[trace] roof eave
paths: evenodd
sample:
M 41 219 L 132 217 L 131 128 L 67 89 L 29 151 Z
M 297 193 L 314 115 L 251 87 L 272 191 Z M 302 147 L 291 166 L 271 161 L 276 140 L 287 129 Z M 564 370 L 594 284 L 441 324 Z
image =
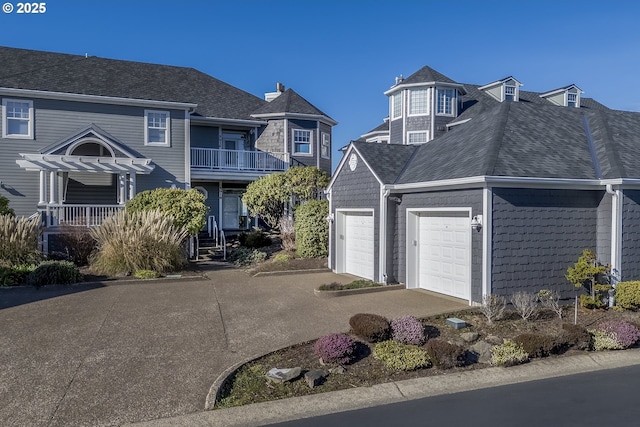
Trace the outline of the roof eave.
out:
M 281 113 L 271 113 L 253 114 L 250 116 L 257 118 L 269 119 L 284 118 L 295 118 L 309 120 L 317 120 L 334 126 L 338 124 L 335 120 L 325 115 L 310 114 L 298 113 Z
M 384 95 L 389 95 L 399 90 L 407 88 L 419 87 L 428 86 L 432 86 L 451 87 L 460 89 L 463 94 L 466 94 L 467 92 L 463 84 L 432 81 L 428 82 L 424 82 L 404 84 L 402 83 L 394 86 L 388 90 L 384 92 Z
M 267 124 L 266 121 L 262 120 L 236 119 L 231 118 L 213 117 L 192 116 L 190 118 L 192 123 L 210 124 L 214 125 L 223 124 L 235 125 L 258 126 L 263 126 Z

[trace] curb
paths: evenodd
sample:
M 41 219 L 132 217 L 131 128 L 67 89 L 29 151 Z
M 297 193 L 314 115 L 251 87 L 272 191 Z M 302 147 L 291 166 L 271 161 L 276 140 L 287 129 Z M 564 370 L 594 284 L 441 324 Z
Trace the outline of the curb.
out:
M 401 284 L 391 285 L 372 287 L 368 287 L 355 289 L 335 290 L 330 290 L 324 291 L 317 288 L 313 290 L 315 295 L 321 298 L 330 298 L 353 295 L 379 292 L 397 290 L 401 290 L 406 289 L 405 285 Z
M 293 270 L 280 271 L 264 272 L 258 272 L 252 275 L 253 277 L 274 276 L 279 276 L 305 274 L 331 272 L 331 270 L 327 268 L 321 268 L 319 269 Z

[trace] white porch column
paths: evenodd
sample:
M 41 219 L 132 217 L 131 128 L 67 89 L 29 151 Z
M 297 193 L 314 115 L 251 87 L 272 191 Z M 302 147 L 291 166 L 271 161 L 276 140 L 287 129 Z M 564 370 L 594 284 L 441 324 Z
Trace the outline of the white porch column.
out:
M 50 171 L 50 187 L 49 202 L 50 204 L 54 204 L 56 203 L 57 189 L 57 175 L 55 171 Z
M 44 170 L 40 170 L 39 173 L 40 181 L 39 196 L 39 200 L 38 205 L 42 205 L 46 204 L 46 197 L 47 199 L 46 190 L 47 183 L 46 178 L 46 171 Z
M 121 172 L 119 173 L 118 186 L 118 203 L 123 206 L 126 202 L 126 172 Z
M 136 193 L 136 176 L 135 172 L 129 174 L 129 200 L 133 199 L 135 197 Z

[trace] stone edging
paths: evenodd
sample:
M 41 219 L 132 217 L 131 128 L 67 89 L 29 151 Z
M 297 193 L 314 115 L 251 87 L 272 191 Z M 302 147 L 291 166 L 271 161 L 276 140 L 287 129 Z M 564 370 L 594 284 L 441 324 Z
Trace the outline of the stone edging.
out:
M 250 362 L 265 356 L 271 352 L 265 354 L 251 357 L 233 365 L 224 370 L 213 382 L 206 397 L 204 410 L 213 410 L 215 405 L 219 399 L 222 387 L 232 375 L 233 375 L 244 365 Z
M 251 275 L 254 277 L 270 276 L 289 275 L 293 275 L 310 273 L 314 273 L 331 272 L 331 270 L 327 268 L 320 268 L 316 269 L 292 270 L 273 271 L 263 272 L 258 272 Z
M 314 294 L 319 297 L 324 298 L 330 298 L 344 296 L 361 294 L 378 292 L 404 289 L 406 288 L 404 284 L 397 284 L 395 285 L 391 285 L 372 287 L 359 288 L 355 289 L 335 290 L 331 290 L 323 291 L 325 290 L 314 289 Z

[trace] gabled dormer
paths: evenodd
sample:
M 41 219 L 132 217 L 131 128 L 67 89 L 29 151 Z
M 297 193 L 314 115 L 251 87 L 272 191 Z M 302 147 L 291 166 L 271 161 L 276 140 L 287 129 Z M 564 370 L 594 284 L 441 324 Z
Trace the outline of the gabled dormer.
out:
M 480 87 L 478 89 L 486 93 L 495 99 L 500 102 L 508 101 L 519 102 L 519 88 L 523 84 L 511 76 L 505 78 Z
M 540 97 L 549 101 L 556 105 L 561 106 L 565 106 L 575 108 L 580 108 L 580 98 L 583 91 L 574 84 L 553 90 L 545 93 L 540 94 Z

